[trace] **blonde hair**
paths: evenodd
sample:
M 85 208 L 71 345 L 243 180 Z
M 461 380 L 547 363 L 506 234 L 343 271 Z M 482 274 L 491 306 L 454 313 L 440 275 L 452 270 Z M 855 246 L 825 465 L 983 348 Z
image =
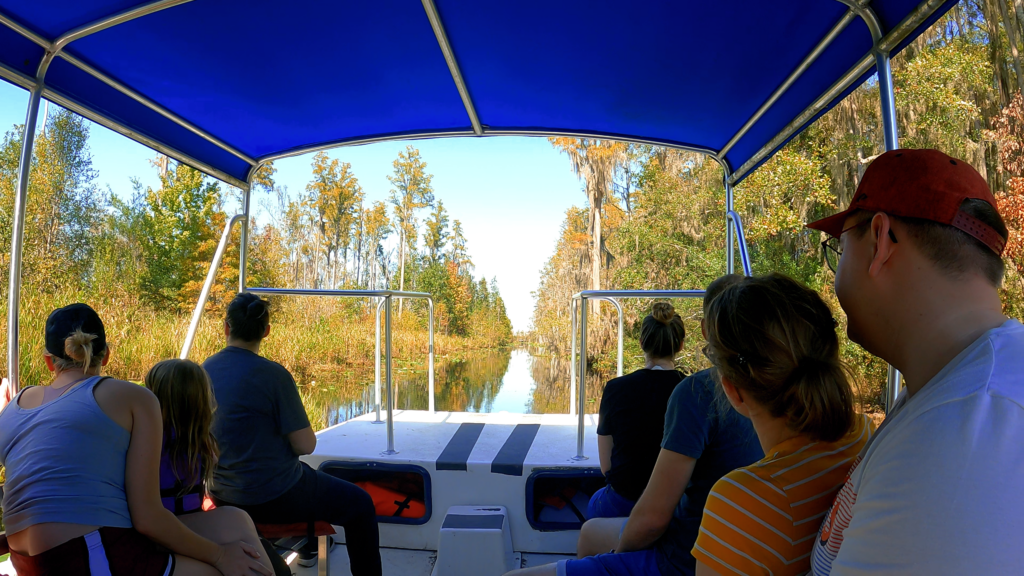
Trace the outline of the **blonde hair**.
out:
M 784 418 L 789 429 L 831 443 L 844 436 L 854 425 L 854 395 L 846 367 L 839 358 L 839 344 L 832 312 L 816 292 L 783 275 L 774 273 L 766 276 L 748 278 L 729 287 L 711 302 L 707 322 L 709 355 L 720 376 L 767 408 L 773 417 Z
M 209 376 L 201 366 L 189 360 L 172 359 L 163 361 L 152 367 L 145 377 L 145 386 L 159 399 L 162 415 L 164 443 L 176 479 L 183 483 L 196 481 L 209 483 L 219 452 L 211 430 L 216 403 Z M 194 487 L 195 483 L 190 486 L 182 486 L 185 492 Z M 201 479 L 194 475 L 201 470 Z
M 53 360 L 54 366 L 57 371 L 80 369 L 87 372 L 93 367 L 101 367 L 107 349 L 94 350 L 93 342 L 99 336 L 84 332 L 79 327 L 65 339 L 64 351 L 68 358 L 63 358 L 47 353 Z

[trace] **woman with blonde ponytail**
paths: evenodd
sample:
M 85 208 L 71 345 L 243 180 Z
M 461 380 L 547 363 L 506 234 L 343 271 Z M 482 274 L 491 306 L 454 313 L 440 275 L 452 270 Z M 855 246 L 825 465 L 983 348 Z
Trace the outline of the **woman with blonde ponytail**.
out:
M 54 376 L 50 385 L 26 387 L 0 413 L 0 464 L 7 468 L 2 505 L 12 562 L 19 576 L 97 574 L 114 576 L 271 575 L 269 561 L 259 553 L 261 547 L 251 520 L 239 509 L 218 510 L 219 525 L 190 526 L 190 520 L 181 521 L 161 505 L 159 479 L 161 445 L 163 430 L 160 406 L 155 396 L 143 386 L 99 375 L 110 357 L 104 326 L 96 312 L 86 304 L 74 304 L 54 311 L 47 318 L 44 359 Z
M 839 344 L 831 311 L 816 292 L 783 275 L 773 274 L 761 277 L 747 278 L 724 291 L 711 305 L 707 319 L 708 357 L 716 368 L 723 393 L 735 410 L 750 420 L 766 456 L 761 461 L 729 473 L 715 484 L 707 501 L 698 537 L 692 553 L 697 560 L 696 575 L 771 574 L 778 576 L 804 574 L 810 570 L 810 554 L 821 517 L 826 513 L 854 460 L 873 432 L 871 420 L 854 412 L 854 396 L 846 369 L 839 357 Z
M 651 313 L 642 320 L 639 343 L 644 353 L 645 366 L 631 374 L 610 380 L 605 386 L 599 412 L 598 439 L 600 466 L 608 484 L 592 496 L 587 511 L 587 518 L 627 517 L 645 489 L 658 456 L 662 439 L 664 418 L 669 398 L 678 383 L 687 376 L 675 367 L 675 357 L 681 351 L 685 338 L 685 326 L 672 305 L 666 302 L 657 302 L 652 307 Z

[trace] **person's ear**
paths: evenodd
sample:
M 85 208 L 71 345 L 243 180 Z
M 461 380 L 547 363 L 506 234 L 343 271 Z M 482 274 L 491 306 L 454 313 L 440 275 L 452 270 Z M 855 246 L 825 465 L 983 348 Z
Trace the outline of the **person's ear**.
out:
M 104 354 L 103 358 L 100 365 L 105 367 L 108 363 L 110 359 L 111 353 L 110 347 L 108 346 L 105 351 Z
M 271 326 L 268 322 L 268 324 L 265 330 L 262 338 L 264 338 L 268 337 L 271 331 Z
M 225 319 L 224 324 L 224 334 L 226 338 L 230 338 L 230 326 L 229 324 Z
M 877 276 L 894 252 L 896 248 L 896 244 L 892 241 L 891 228 L 892 221 L 888 214 L 879 211 L 872 219 L 870 226 L 872 240 L 874 244 L 873 256 L 869 266 L 868 274 L 872 276 Z
M 706 319 L 705 318 L 701 318 L 700 323 L 701 332 L 703 337 L 705 341 L 707 341 L 708 335 L 706 323 Z
M 721 376 L 721 383 L 727 398 L 736 411 L 745 416 L 749 417 L 749 412 L 748 407 L 744 400 L 742 391 L 731 383 L 725 376 Z
M 43 357 L 49 371 L 54 373 L 56 370 L 55 364 L 52 356 L 48 354 L 44 354 Z

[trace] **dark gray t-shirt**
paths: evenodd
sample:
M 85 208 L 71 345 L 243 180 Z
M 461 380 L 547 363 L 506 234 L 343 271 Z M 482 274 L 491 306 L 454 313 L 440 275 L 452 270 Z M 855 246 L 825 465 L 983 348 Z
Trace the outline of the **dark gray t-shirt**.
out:
M 203 366 L 210 376 L 217 404 L 213 426 L 220 453 L 210 489 L 211 495 L 226 502 L 243 505 L 262 504 L 281 496 L 299 480 L 301 473 L 299 460 L 286 435 L 310 426 L 307 416 L 293 378 L 284 367 L 245 349 L 228 346 L 204 362 Z
M 718 480 L 732 470 L 749 465 L 763 458 L 764 454 L 750 420 L 737 413 L 723 399 L 720 403 L 716 397 L 715 384 L 710 370 L 705 370 L 688 377 L 676 386 L 669 400 L 665 420 L 662 448 L 696 459 L 695 466 L 683 496 L 675 511 L 669 528 L 656 545 L 662 575 L 694 574 L 696 561 L 691 552 L 697 536 L 708 494 Z

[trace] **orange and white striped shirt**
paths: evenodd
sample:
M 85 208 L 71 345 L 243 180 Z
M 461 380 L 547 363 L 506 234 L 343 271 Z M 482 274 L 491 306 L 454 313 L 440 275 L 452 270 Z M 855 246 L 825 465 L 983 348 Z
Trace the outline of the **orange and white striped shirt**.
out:
M 821 521 L 844 483 L 851 465 L 874 430 L 874 424 L 867 416 L 857 415 L 852 431 L 836 442 L 809 442 L 803 438 L 794 438 L 777 445 L 760 462 L 730 472 L 716 483 L 707 500 L 697 540 L 692 552 L 695 558 L 723 575 L 737 574 L 783 576 L 804 574 L 810 570 L 810 555 Z

